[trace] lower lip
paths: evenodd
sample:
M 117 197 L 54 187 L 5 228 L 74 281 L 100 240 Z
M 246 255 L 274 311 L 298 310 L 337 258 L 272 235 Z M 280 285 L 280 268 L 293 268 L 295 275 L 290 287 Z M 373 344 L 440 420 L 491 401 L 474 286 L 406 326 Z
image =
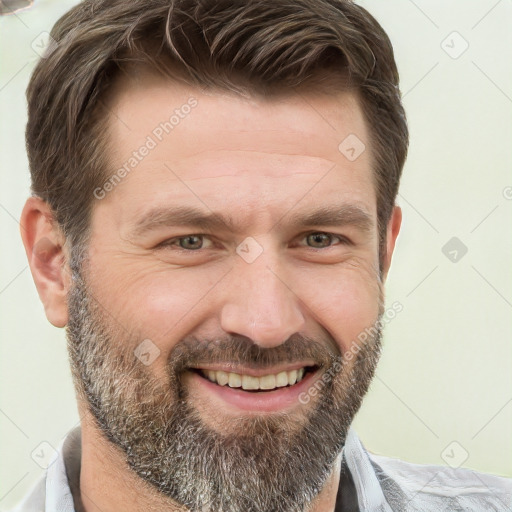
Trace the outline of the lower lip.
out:
M 272 412 L 281 411 L 295 406 L 301 404 L 299 396 L 310 388 L 318 376 L 319 370 L 312 372 L 308 372 L 300 382 L 290 386 L 280 388 L 270 391 L 251 392 L 245 391 L 241 388 L 232 388 L 228 386 L 221 386 L 200 375 L 195 372 L 188 372 L 191 374 L 194 384 L 200 386 L 202 391 L 213 394 L 231 406 L 244 411 L 267 412 Z

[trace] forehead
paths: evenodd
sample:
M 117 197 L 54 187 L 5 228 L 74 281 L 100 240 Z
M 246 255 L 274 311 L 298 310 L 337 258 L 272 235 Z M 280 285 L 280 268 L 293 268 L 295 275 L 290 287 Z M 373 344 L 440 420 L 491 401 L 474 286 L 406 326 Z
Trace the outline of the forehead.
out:
M 244 97 L 230 92 L 202 90 L 145 73 L 118 85 L 109 102 L 110 117 L 108 135 L 110 149 L 108 178 L 114 184 L 103 203 L 116 202 L 120 213 L 128 219 L 145 211 L 149 202 L 162 204 L 184 200 L 217 208 L 242 209 L 249 214 L 282 214 L 282 209 L 291 207 L 299 201 L 305 206 L 321 201 L 361 202 L 371 214 L 375 207 L 375 200 L 368 134 L 358 98 L 354 92 L 346 91 L 331 95 L 300 91 L 272 98 Z

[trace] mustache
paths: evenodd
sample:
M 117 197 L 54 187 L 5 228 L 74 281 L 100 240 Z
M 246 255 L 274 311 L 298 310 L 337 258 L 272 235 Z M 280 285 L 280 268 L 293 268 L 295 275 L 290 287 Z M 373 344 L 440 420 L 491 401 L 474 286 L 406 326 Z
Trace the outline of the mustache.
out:
M 235 364 L 257 370 L 262 370 L 285 363 L 291 363 L 306 360 L 314 362 L 314 366 L 327 367 L 341 359 L 341 353 L 333 339 L 327 339 L 323 342 L 297 333 L 288 338 L 285 342 L 275 347 L 262 347 L 247 337 L 239 335 L 227 335 L 209 339 L 192 336 L 182 339 L 170 352 L 168 358 L 168 367 L 176 375 L 192 367 L 199 367 L 205 364 Z

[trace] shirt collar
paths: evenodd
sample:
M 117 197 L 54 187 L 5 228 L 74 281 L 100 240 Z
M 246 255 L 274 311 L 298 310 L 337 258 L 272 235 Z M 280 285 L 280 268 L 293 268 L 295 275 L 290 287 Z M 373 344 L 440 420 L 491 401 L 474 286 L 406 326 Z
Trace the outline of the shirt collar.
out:
M 81 427 L 77 427 L 68 434 L 59 447 L 57 459 L 48 467 L 46 477 L 46 488 L 45 511 L 52 512 L 75 512 L 71 486 L 79 488 L 79 479 L 81 455 Z
M 369 457 L 368 453 L 362 445 L 354 430 L 351 427 L 348 432 L 343 452 L 343 460 L 348 470 L 349 478 L 352 482 L 352 486 L 346 484 L 348 496 L 357 496 L 357 501 L 359 509 L 352 508 L 361 512 L 393 512 L 387 501 Z M 343 488 L 344 478 L 340 478 L 339 495 L 340 491 L 343 497 Z M 338 509 L 338 500 L 337 502 L 335 512 L 345 512 L 345 508 Z

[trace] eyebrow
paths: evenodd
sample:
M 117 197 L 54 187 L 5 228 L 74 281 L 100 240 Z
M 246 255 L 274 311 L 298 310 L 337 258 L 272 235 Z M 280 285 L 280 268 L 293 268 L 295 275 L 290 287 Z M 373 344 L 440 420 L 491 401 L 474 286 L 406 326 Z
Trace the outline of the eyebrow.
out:
M 231 231 L 235 230 L 235 224 L 231 217 L 226 217 L 210 212 L 188 206 L 177 206 L 173 207 L 163 208 L 160 207 L 152 209 L 145 213 L 135 225 L 133 231 L 134 236 L 142 236 L 145 232 L 163 227 L 178 226 L 194 226 L 206 231 L 214 231 L 218 230 Z
M 202 230 L 210 232 L 219 231 L 240 232 L 242 228 L 235 223 L 232 216 L 225 216 L 214 212 L 187 206 L 159 207 L 149 210 L 135 224 L 132 230 L 132 234 L 137 237 L 149 231 L 164 227 L 172 227 L 185 226 L 196 227 Z M 294 214 L 293 211 L 287 214 L 272 227 L 272 230 L 278 225 L 283 223 L 286 217 L 291 216 L 291 221 L 286 224 L 295 229 L 318 226 L 333 227 L 352 226 L 365 233 L 371 232 L 374 224 L 372 216 L 363 208 L 354 204 L 341 204 L 325 206 L 309 211 Z
M 323 226 L 330 227 L 353 226 L 362 232 L 367 233 L 371 231 L 374 223 L 372 217 L 366 210 L 359 206 L 354 204 L 341 204 L 339 205 L 332 205 L 321 207 L 310 212 L 306 212 L 301 215 L 297 215 L 290 224 L 295 228 L 310 226 Z

